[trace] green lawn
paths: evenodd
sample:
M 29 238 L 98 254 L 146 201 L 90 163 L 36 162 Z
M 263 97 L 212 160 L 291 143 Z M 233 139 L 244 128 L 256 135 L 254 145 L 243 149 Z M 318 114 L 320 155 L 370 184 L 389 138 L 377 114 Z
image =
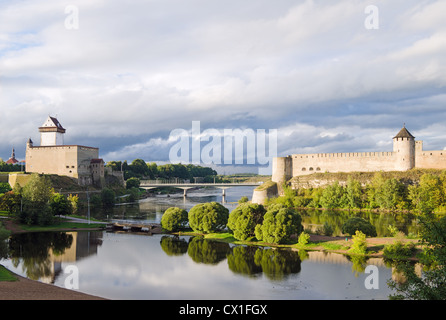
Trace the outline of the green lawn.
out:
M 11 272 L 1 265 L 0 266 L 0 282 L 5 281 L 17 281 L 18 279 Z

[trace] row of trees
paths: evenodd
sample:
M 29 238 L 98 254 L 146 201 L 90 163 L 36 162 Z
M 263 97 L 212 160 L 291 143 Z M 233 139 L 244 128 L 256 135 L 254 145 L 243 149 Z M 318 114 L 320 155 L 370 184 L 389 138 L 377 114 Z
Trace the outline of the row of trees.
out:
M 288 207 L 327 208 L 362 209 L 409 210 L 413 210 L 423 213 L 435 211 L 446 211 L 446 172 L 439 175 L 435 175 L 430 173 L 426 173 L 421 176 L 419 183 L 411 185 L 403 182 L 395 178 L 385 178 L 381 172 L 377 172 L 369 183 L 364 186 L 357 180 L 350 178 L 344 186 L 336 181 L 329 185 L 324 187 L 294 190 L 289 187 L 284 187 L 284 195 L 271 200 L 270 203 L 280 203 Z
M 55 192 L 48 177 L 34 173 L 27 184 L 23 188 L 17 184 L 13 190 L 5 187 L 3 191 L 5 193 L 0 193 L 0 209 L 9 212 L 9 214 L 17 218 L 22 223 L 30 225 L 50 225 L 54 223 L 54 216 L 75 214 L 79 208 L 79 195 L 65 195 Z M 92 208 L 101 206 L 104 207 L 110 207 L 114 205 L 115 201 L 115 194 L 112 189 L 104 188 L 100 194 L 92 194 L 90 201 Z
M 19 172 L 23 170 L 23 166 L 18 164 L 8 164 L 5 162 L 0 157 L 0 172 Z
M 196 232 L 208 233 L 218 231 L 227 227 L 233 232 L 235 239 L 244 240 L 254 237 L 258 240 L 270 243 L 283 243 L 288 241 L 291 235 L 300 234 L 303 229 L 301 222 L 301 216 L 295 211 L 282 205 L 273 205 L 267 211 L 262 205 L 247 203 L 243 203 L 238 206 L 230 213 L 228 209 L 219 203 L 215 202 L 205 203 L 195 205 L 189 212 L 181 208 L 173 207 L 166 210 L 162 217 L 161 223 L 163 228 L 169 231 L 177 231 L 189 224 L 189 227 Z
M 172 164 L 158 165 L 154 162 L 148 163 L 141 159 L 135 159 L 129 164 L 125 161 L 111 161 L 107 163 L 107 166 L 112 168 L 115 171 L 123 171 L 126 180 L 132 177 L 142 179 L 154 179 L 158 178 L 163 179 L 168 179 L 177 178 L 194 181 L 192 179 L 199 177 L 207 179 L 212 179 L 218 174 L 212 168 L 189 164 L 188 165 L 180 164 Z

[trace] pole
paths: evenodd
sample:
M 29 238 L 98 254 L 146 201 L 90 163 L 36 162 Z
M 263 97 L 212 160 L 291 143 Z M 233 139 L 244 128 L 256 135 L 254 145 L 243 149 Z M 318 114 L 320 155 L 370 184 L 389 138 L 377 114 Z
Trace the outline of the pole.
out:
M 87 212 L 88 220 L 88 224 L 90 224 L 90 199 L 88 190 L 88 186 L 87 188 L 87 208 L 88 208 Z

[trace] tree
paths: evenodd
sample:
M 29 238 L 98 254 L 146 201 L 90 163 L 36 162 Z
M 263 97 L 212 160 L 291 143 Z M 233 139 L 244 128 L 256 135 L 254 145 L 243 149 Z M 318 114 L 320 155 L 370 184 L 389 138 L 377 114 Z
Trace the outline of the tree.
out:
M 420 213 L 425 214 L 430 213 L 443 204 L 445 196 L 444 191 L 443 184 L 440 177 L 430 174 L 423 174 L 420 179 L 418 186 L 410 186 L 409 189 L 409 196 L 408 196 L 412 203 L 412 206 L 420 212 Z
M 3 183 L 0 183 L 0 194 L 5 193 L 12 190 L 9 184 L 10 183 L 5 182 L 1 182 Z
M 349 208 L 362 208 L 363 204 L 363 193 L 361 183 L 358 181 L 349 177 L 347 182 L 347 186 L 345 191 L 346 203 L 346 207 Z
M 129 178 L 126 182 L 126 189 L 139 188 L 140 186 L 140 179 L 135 177 L 131 177 L 133 178 Z
M 50 202 L 54 194 L 54 190 L 51 185 L 51 182 L 47 176 L 37 174 L 33 173 L 29 181 L 22 189 L 23 203 L 23 209 L 19 214 L 20 221 L 29 225 L 50 225 L 53 221 L 53 215 L 50 206 Z
M 186 210 L 176 207 L 171 207 L 166 210 L 162 216 L 161 221 L 161 225 L 163 229 L 170 231 L 177 231 L 182 228 L 184 228 L 188 221 L 188 213 Z
M 421 261 L 428 269 L 425 268 L 421 277 L 416 274 L 414 265 L 409 262 L 399 264 L 398 267 L 403 273 L 406 279 L 405 283 L 398 283 L 392 279 L 388 281 L 389 287 L 396 290 L 396 294 L 390 297 L 396 299 L 425 300 L 446 300 L 446 217 L 439 218 L 435 218 L 431 215 L 419 216 L 420 224 L 422 225 L 421 234 L 421 245 L 424 247 Z
M 353 235 L 357 232 L 355 231 L 360 231 L 368 236 L 375 237 L 377 236 L 376 228 L 368 221 L 362 218 L 358 217 L 352 217 L 345 222 L 342 228 L 342 233 L 347 234 Z
M 344 189 L 339 183 L 340 182 L 336 181 L 334 183 L 328 186 L 323 190 L 322 195 L 320 199 L 320 203 L 323 208 L 343 208 L 346 202 L 346 199 Z
M 270 207 L 264 216 L 263 223 L 256 226 L 255 231 L 256 238 L 260 241 L 264 241 L 270 243 L 275 243 L 279 244 L 288 241 L 291 235 L 301 233 L 303 229 L 301 216 L 293 209 L 287 208 L 280 204 L 275 204 Z
M 115 202 L 115 194 L 113 190 L 108 188 L 104 188 L 101 192 L 101 196 L 102 204 L 103 207 L 108 208 L 114 206 Z
M 52 198 L 50 202 L 50 204 L 51 210 L 54 216 L 59 215 L 57 216 L 64 215 L 68 215 L 72 213 L 71 202 L 63 195 L 59 193 L 55 193 Z
M 266 211 L 263 205 L 250 203 L 243 203 L 235 208 L 229 215 L 228 224 L 227 223 L 228 228 L 232 230 L 236 239 L 240 240 L 244 240 L 255 235 L 255 227 L 263 222 L 263 218 Z
M 228 209 L 219 203 L 215 202 L 206 203 L 198 204 L 191 208 L 188 215 L 189 225 L 194 231 L 199 232 L 203 232 L 208 233 L 216 231 L 225 227 L 228 221 L 229 211 Z

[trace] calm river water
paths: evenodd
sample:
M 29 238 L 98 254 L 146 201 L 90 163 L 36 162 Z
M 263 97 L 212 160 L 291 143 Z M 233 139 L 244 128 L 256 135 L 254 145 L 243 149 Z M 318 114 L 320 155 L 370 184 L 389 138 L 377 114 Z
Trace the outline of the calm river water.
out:
M 265 248 L 238 246 L 186 236 L 178 237 L 162 235 L 143 235 L 124 233 L 101 232 L 55 232 L 14 235 L 9 242 L 9 258 L 0 260 L 1 264 L 20 275 L 59 286 L 72 285 L 73 270 L 78 270 L 78 291 L 113 299 L 280 299 L 387 299 L 391 292 L 386 282 L 392 278 L 392 268 L 387 266 L 380 258 L 353 262 L 342 255 L 317 252 L 293 251 L 286 249 L 276 250 Z M 147 198 L 136 205 L 125 205 L 116 207 L 113 212 L 108 213 L 109 218 L 129 220 L 160 221 L 163 211 L 171 206 L 181 206 L 188 209 L 197 203 L 209 201 L 221 201 L 221 190 L 191 192 L 186 200 L 181 196 Z M 226 205 L 230 210 L 236 206 L 235 202 L 243 195 L 251 197 L 253 188 L 240 187 L 227 190 Z M 315 227 L 327 221 L 335 221 L 331 214 L 324 212 L 315 222 L 311 213 L 304 217 L 308 227 Z M 373 274 L 378 282 L 374 289 L 365 288 L 371 274 L 363 272 L 368 265 L 377 266 Z M 405 221 L 406 229 L 411 230 L 411 221 Z M 395 225 L 398 220 L 402 229 L 402 220 L 395 219 Z M 386 217 L 385 223 L 390 223 Z

